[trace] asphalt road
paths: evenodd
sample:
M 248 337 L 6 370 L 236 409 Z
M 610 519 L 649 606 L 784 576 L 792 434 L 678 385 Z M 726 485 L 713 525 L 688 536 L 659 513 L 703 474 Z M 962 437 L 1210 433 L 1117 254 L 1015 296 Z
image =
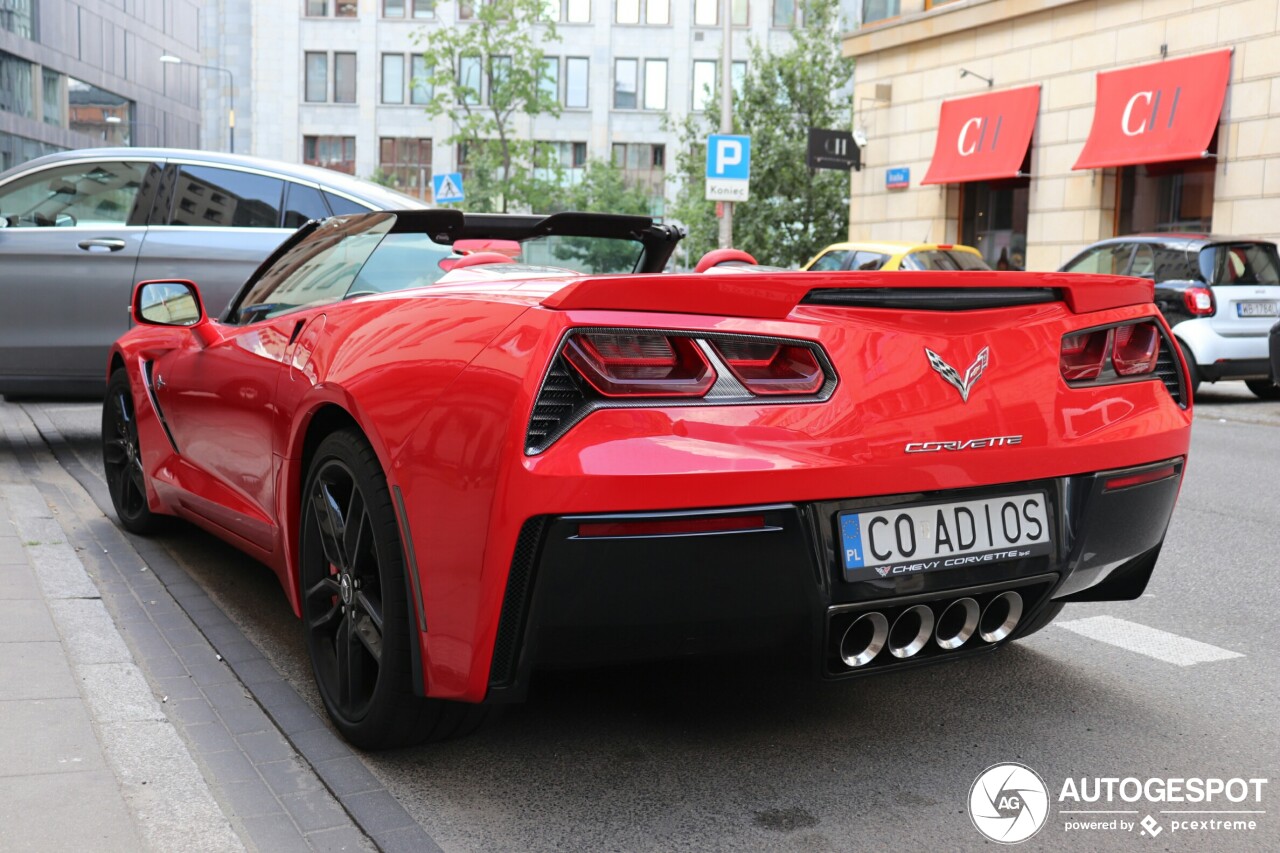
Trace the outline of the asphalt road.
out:
M 1138 602 L 1068 605 L 1055 625 L 999 654 L 846 684 L 816 684 L 763 670 L 749 659 L 733 665 L 682 664 L 543 677 L 527 701 L 470 739 L 363 758 L 370 768 L 446 851 L 495 850 L 774 850 L 975 849 L 989 846 L 970 821 L 965 803 L 976 776 L 993 763 L 1016 760 L 1039 772 L 1050 788 L 1050 817 L 1024 850 L 1278 850 L 1280 844 L 1280 585 L 1276 579 L 1280 542 L 1280 403 L 1256 401 L 1238 382 L 1205 389 L 1198 402 L 1189 469 L 1159 565 L 1146 594 Z M 164 538 L 170 551 L 311 703 L 318 707 L 300 631 L 271 572 L 194 528 L 180 526 Z M 1058 795 L 1067 777 L 1267 778 L 1260 804 L 1058 803 Z M 24 404 L 47 413 L 91 470 L 98 471 L 97 408 L 86 404 Z M 1070 819 L 1139 821 L 1150 813 L 1160 825 L 1155 839 L 1134 830 L 1065 830 Z M 1256 830 L 1174 830 L 1172 820 L 1254 819 Z M 1173 815 L 1164 811 L 1247 809 L 1252 815 Z M 1126 811 L 1118 815 L 1065 815 L 1071 809 Z

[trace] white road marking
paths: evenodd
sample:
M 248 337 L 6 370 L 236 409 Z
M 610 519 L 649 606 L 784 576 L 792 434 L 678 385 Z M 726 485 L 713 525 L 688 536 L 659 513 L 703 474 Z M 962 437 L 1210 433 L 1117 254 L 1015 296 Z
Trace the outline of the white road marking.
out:
M 1085 637 L 1138 653 L 1180 666 L 1190 666 L 1198 663 L 1211 662 L 1243 657 L 1242 654 L 1140 624 L 1108 616 L 1093 617 L 1056 623 L 1060 627 Z

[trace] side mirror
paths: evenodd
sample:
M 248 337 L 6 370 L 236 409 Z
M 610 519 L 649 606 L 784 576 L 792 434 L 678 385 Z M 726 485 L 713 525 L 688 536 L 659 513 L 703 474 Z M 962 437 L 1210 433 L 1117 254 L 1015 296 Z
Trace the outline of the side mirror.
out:
M 184 280 L 168 281 L 143 281 L 136 286 L 132 306 L 132 316 L 135 323 L 146 325 L 191 327 L 205 320 L 205 312 L 197 287 L 193 282 Z

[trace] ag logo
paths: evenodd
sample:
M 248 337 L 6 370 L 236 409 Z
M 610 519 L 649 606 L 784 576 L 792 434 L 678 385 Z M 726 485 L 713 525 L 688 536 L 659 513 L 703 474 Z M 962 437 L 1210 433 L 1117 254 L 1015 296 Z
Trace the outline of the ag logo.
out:
M 1042 778 L 1034 771 L 1024 765 L 1016 763 L 1004 763 L 991 766 L 976 778 L 970 790 L 968 806 L 971 819 L 976 829 L 990 840 L 1005 844 L 1015 844 L 1029 839 L 1041 829 L 1048 817 L 1049 801 L 1047 788 Z

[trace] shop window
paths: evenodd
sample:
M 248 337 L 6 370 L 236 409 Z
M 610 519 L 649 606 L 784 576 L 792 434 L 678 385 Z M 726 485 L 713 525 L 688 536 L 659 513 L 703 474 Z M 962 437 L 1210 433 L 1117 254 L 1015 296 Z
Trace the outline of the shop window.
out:
M 355 174 L 355 136 L 304 136 L 304 163 L 314 165 L 349 174 Z
M 962 185 L 962 208 L 960 226 L 960 242 L 978 249 L 991 268 L 1020 270 L 1025 268 L 1029 191 L 1029 179 L 993 182 L 973 182 Z
M 432 176 L 432 143 L 431 139 L 381 137 L 379 151 L 379 170 L 389 185 L 401 191 L 422 199 L 427 198 Z
M 1119 169 L 1119 199 L 1118 234 L 1162 232 L 1207 232 L 1211 229 L 1215 174 L 1214 160 L 1205 160 L 1170 164 L 1153 164 Z

